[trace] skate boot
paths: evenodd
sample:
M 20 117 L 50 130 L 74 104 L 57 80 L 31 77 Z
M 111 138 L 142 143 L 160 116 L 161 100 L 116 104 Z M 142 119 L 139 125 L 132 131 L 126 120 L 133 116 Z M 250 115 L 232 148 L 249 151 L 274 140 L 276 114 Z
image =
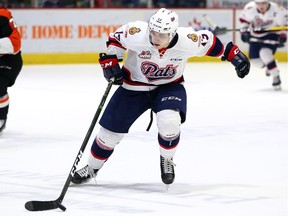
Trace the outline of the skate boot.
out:
M 6 126 L 6 119 L 0 119 L 0 135 L 2 133 Z
M 273 81 L 272 86 L 273 86 L 275 90 L 281 90 L 281 83 L 280 76 L 278 75 L 273 77 Z
M 271 74 L 269 70 L 267 69 L 266 68 L 265 74 L 268 78 Z
M 82 184 L 88 182 L 93 178 L 95 178 L 99 169 L 93 169 L 87 165 L 86 166 L 81 169 L 80 169 L 74 173 L 74 175 L 71 180 L 72 183 L 77 184 Z
M 172 184 L 174 181 L 175 176 L 174 169 L 175 164 L 173 162 L 173 158 L 169 159 L 165 158 L 161 156 L 160 155 L 160 160 L 161 174 L 161 178 L 163 183 L 167 185 Z

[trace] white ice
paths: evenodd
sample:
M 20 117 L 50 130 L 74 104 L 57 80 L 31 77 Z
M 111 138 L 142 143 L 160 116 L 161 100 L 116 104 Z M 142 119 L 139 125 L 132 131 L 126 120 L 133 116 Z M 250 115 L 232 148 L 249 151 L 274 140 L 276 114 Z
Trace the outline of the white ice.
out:
M 282 91 L 273 91 L 272 86 L 272 78 L 265 76 L 264 71 L 252 68 L 250 74 L 244 79 L 239 79 L 230 63 L 189 63 L 185 72 L 188 106 L 187 121 L 182 126 L 181 140 L 174 160 L 176 176 L 174 183 L 167 192 L 160 178 L 159 149 L 157 142 L 157 129 L 155 120 L 150 131 L 146 131 L 149 121 L 149 112 L 145 113 L 132 127 L 130 131 L 97 176 L 97 185 L 94 180 L 84 185 L 69 188 L 62 203 L 67 209 L 64 213 L 59 209 L 40 212 L 29 212 L 23 207 L 26 202 L 32 200 L 48 201 L 57 199 L 60 194 L 107 85 L 99 65 L 58 65 L 24 66 L 15 86 L 9 89 L 10 99 L 10 109 L 6 129 L 0 138 L 0 211 L 2 216 L 38 215 L 97 216 L 176 216 L 288 216 L 288 77 L 287 63 L 280 63 L 282 83 Z M 78 168 L 85 166 L 92 141 L 100 128 L 97 123 Z M 117 87 L 113 85 L 110 96 Z

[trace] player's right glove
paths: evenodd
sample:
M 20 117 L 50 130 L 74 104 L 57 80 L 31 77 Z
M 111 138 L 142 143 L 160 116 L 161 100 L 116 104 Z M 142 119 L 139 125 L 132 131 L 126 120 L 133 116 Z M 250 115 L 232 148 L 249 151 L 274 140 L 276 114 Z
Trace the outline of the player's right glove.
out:
M 107 55 L 104 53 L 100 53 L 100 55 L 99 62 L 103 70 L 104 77 L 105 77 L 107 81 L 111 81 L 109 80 L 114 79 L 113 83 L 117 85 L 122 85 L 123 82 L 122 77 L 122 71 L 118 63 L 118 60 L 116 55 Z
M 242 33 L 241 34 L 241 40 L 246 43 L 248 43 L 250 40 L 250 36 L 251 38 L 250 32 L 244 32 Z
M 245 28 L 241 28 L 240 31 L 241 36 L 241 40 L 246 43 L 249 43 L 251 35 L 250 32 L 246 26 Z
M 229 42 L 226 46 L 224 53 L 224 54 L 221 59 L 224 60 L 226 60 L 232 63 L 234 66 L 237 73 L 238 77 L 243 78 L 249 73 L 250 69 L 250 62 L 246 55 L 239 50 L 238 46 L 235 45 L 231 42 Z

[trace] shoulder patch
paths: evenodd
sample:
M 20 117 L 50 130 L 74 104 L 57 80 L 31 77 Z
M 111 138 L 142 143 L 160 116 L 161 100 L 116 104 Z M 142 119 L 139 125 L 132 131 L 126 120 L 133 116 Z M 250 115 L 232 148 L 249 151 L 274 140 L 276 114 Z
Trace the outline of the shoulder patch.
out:
M 198 35 L 193 33 L 191 34 L 189 34 L 186 36 L 194 42 L 197 42 L 198 40 Z
M 139 28 L 135 27 L 131 27 L 131 29 L 130 27 L 128 31 L 129 33 L 129 34 L 133 35 L 140 32 L 142 30 Z

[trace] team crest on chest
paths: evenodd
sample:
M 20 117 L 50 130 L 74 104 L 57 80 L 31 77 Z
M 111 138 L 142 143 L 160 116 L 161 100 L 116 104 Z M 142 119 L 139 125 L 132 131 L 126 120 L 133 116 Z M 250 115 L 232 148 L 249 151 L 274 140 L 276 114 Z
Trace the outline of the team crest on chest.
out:
M 151 52 L 149 51 L 142 51 L 139 55 L 138 53 L 138 57 L 142 59 L 151 59 Z
M 129 34 L 133 35 L 140 32 L 142 30 L 139 28 L 135 27 L 131 27 L 131 29 L 130 27 L 128 31 L 129 33 Z
M 155 63 L 147 61 L 146 62 L 142 62 L 141 66 L 141 70 L 143 74 L 149 82 L 157 81 L 162 79 L 170 79 L 174 77 L 176 75 L 177 71 L 177 66 L 172 65 L 174 64 L 169 64 L 164 67 L 159 67 L 159 65 Z
M 194 42 L 197 42 L 198 40 L 198 36 L 196 34 L 192 33 L 193 34 L 189 34 L 186 36 Z

